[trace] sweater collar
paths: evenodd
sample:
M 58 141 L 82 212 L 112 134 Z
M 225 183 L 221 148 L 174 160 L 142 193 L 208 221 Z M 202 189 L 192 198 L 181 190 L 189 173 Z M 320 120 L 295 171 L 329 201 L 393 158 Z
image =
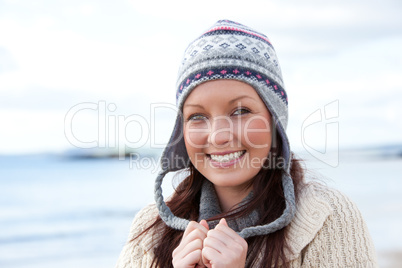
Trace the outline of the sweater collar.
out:
M 199 215 L 198 221 L 201 221 L 203 219 L 207 220 L 218 215 L 222 214 L 222 210 L 220 206 L 219 200 L 213 185 L 210 181 L 206 180 L 202 184 L 201 193 Z M 258 211 L 254 210 L 248 214 L 240 218 L 227 218 L 228 226 L 237 232 L 239 232 L 245 228 L 254 226 L 257 224 L 259 217 Z M 253 196 L 252 190 L 247 197 L 246 197 L 240 202 L 238 207 L 242 206 L 247 203 L 251 201 Z M 218 224 L 219 220 L 212 221 L 208 221 L 209 228 L 213 229 Z M 232 213 L 237 212 L 237 209 L 233 209 Z

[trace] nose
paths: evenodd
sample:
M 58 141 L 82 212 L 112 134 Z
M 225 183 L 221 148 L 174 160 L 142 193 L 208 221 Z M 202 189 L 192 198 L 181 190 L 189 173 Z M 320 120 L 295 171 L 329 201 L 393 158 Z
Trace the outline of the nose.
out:
M 209 132 L 208 143 L 218 148 L 223 146 L 229 143 L 233 140 L 233 124 L 231 120 L 226 116 L 221 116 L 213 119 L 210 134 Z

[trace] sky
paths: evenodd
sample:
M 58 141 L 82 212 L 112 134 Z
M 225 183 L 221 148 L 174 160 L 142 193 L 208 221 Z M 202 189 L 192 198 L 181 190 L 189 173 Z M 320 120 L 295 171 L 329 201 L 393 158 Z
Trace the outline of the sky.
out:
M 120 148 L 127 146 L 138 148 L 162 148 L 169 138 L 174 123 L 175 85 L 179 63 L 187 45 L 220 19 L 234 20 L 265 33 L 273 44 L 278 55 L 289 99 L 289 122 L 287 130 L 291 145 L 296 150 L 314 150 L 319 152 L 339 148 L 357 148 L 402 143 L 402 78 L 402 2 L 396 0 L 316 1 L 233 1 L 229 3 L 225 1 L 139 1 L 130 0 L 110 1 L 0 0 L 0 154 L 51 152 L 61 152 L 77 147 L 87 148 L 100 147 Z

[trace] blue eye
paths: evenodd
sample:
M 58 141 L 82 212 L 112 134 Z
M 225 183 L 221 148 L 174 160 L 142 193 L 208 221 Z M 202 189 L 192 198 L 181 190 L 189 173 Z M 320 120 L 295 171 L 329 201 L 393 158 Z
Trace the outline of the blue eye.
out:
M 197 121 L 204 120 L 207 118 L 204 115 L 200 114 L 192 114 L 194 115 L 190 115 L 187 120 L 188 121 Z
M 233 115 L 241 115 L 250 113 L 250 110 L 246 108 L 240 108 L 238 109 L 233 112 Z

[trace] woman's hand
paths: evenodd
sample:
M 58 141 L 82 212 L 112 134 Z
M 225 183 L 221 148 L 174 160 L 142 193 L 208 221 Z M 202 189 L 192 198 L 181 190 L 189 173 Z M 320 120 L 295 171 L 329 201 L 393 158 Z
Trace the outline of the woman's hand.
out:
M 172 263 L 175 268 L 192 268 L 196 267 L 198 268 L 205 267 L 202 261 L 202 256 L 203 242 L 207 235 L 209 229 L 206 221 L 204 219 L 199 223 L 193 221 L 189 223 L 184 233 L 181 241 L 178 247 L 172 252 L 173 259 Z
M 212 230 L 208 230 L 207 236 L 204 240 L 204 246 L 202 250 L 202 261 L 206 267 L 211 268 L 223 268 L 227 267 L 234 268 L 244 268 L 247 255 L 248 246 L 247 242 L 228 226 L 226 220 L 223 218 L 216 227 Z

